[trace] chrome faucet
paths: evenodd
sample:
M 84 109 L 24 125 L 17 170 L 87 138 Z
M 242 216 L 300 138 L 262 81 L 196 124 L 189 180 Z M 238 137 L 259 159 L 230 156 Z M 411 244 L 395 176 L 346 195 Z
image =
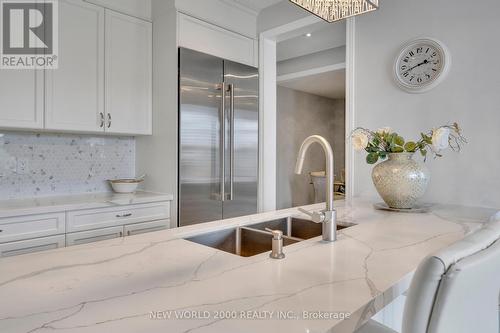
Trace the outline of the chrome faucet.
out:
M 300 211 L 311 217 L 312 221 L 318 223 L 322 223 L 322 240 L 331 242 L 336 241 L 337 236 L 336 233 L 337 229 L 336 214 L 334 207 L 334 160 L 333 151 L 330 145 L 326 139 L 318 135 L 312 135 L 305 139 L 300 148 L 297 159 L 295 170 L 295 174 L 301 174 L 302 172 L 305 155 L 309 148 L 313 143 L 317 143 L 321 145 L 324 151 L 326 160 L 326 209 L 323 211 L 311 213 L 303 209 L 299 208 Z

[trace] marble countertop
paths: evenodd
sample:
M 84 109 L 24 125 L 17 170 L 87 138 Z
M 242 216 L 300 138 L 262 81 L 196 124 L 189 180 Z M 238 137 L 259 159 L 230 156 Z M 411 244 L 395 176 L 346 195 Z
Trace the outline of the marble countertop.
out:
M 172 194 L 162 194 L 150 192 L 139 191 L 131 194 L 119 194 L 111 192 L 60 196 L 52 196 L 28 199 L 22 199 L 4 200 L 0 201 L 0 218 L 24 215 L 49 213 L 73 210 L 102 208 L 115 206 L 165 201 L 169 201 L 173 199 Z
M 359 224 L 340 231 L 337 243 L 324 243 L 318 237 L 285 247 L 286 258 L 282 260 L 270 259 L 267 252 L 247 259 L 187 241 L 182 238 L 205 232 L 299 214 L 296 208 L 242 217 L 37 253 L 0 259 L 0 332 L 59 332 L 63 333 L 136 332 L 264 333 L 325 332 L 350 332 L 407 289 L 414 270 L 425 256 L 454 242 L 481 226 L 495 212 L 487 209 L 446 206 L 435 206 L 430 213 L 419 214 L 397 213 L 374 210 L 369 202 L 359 200 L 337 208 L 340 222 Z M 311 211 L 323 205 L 306 206 Z

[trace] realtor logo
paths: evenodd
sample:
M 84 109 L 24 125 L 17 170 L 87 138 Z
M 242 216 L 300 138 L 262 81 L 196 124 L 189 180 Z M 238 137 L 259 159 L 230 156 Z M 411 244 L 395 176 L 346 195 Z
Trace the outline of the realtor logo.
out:
M 0 16 L 1 22 L 0 26 L 1 30 L 0 35 L 1 40 L 0 59 L 0 69 L 57 69 L 58 31 L 57 18 L 58 20 L 57 0 L 34 0 L 30 1 L 16 0 L 0 0 Z

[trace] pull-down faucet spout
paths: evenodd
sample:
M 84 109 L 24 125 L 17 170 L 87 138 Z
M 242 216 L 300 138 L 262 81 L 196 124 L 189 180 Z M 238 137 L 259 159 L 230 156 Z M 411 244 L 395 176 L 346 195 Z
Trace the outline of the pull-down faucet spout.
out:
M 318 135 L 312 135 L 305 139 L 301 146 L 299 151 L 295 168 L 295 174 L 301 174 L 302 172 L 305 156 L 310 146 L 314 143 L 320 144 L 325 154 L 326 162 L 326 211 L 310 213 L 302 209 L 298 209 L 310 216 L 315 223 L 322 223 L 322 232 L 323 240 L 332 242 L 336 240 L 336 231 L 337 227 L 336 218 L 336 212 L 334 208 L 334 160 L 333 151 L 330 145 L 326 139 Z

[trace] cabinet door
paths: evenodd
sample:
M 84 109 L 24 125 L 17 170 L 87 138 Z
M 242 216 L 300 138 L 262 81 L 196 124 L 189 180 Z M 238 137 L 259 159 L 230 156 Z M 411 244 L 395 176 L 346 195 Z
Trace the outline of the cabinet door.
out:
M 117 227 L 113 227 L 93 230 L 66 234 L 66 246 L 70 246 L 89 243 L 99 241 L 111 239 L 118 238 L 123 236 L 123 227 L 118 225 Z
M 2 218 L 0 218 L 0 243 L 10 242 L 14 241 L 34 238 L 61 234 L 65 234 L 65 213 L 48 213 L 50 214 L 45 214 L 21 216 Z
M 1 71 L 0 76 L 0 128 L 37 129 L 43 129 L 43 70 L 26 70 L 6 69 Z
M 133 224 L 124 226 L 124 233 L 127 237 L 128 236 L 139 234 L 156 231 L 166 229 L 170 226 L 170 221 L 171 220 L 167 219 L 166 220 L 162 220 Z
M 46 70 L 45 90 L 46 114 L 45 121 L 46 129 L 96 132 L 104 130 L 104 9 L 97 6 L 80 1 L 70 0 L 59 1 L 59 68 L 55 70 Z
M 24 254 L 36 252 L 64 247 L 65 245 L 65 236 L 63 235 L 44 237 L 26 240 L 12 242 L 0 244 L 0 257 L 4 257 Z
M 106 131 L 110 133 L 135 134 L 152 135 L 152 23 L 126 15 L 106 10 L 105 45 L 105 80 L 106 112 L 107 120 Z

